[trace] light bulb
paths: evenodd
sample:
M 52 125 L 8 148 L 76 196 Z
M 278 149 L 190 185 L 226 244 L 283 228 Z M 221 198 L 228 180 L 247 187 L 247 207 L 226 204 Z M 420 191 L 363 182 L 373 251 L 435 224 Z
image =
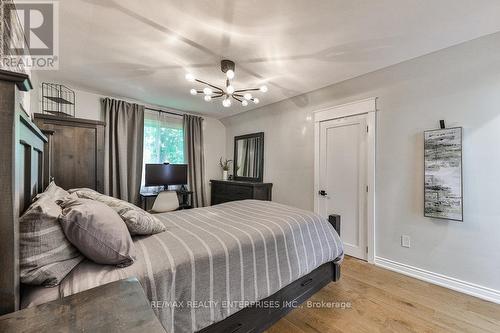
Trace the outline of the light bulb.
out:
M 191 95 L 196 95 L 197 94 L 197 90 L 195 89 L 191 89 L 190 92 Z
M 243 100 L 241 104 L 243 105 L 241 106 L 245 106 L 244 107 L 248 105 L 248 101 L 247 100 Z
M 208 102 L 211 101 L 212 97 L 209 95 L 205 95 L 204 98 L 204 100 Z
M 252 95 L 250 93 L 246 93 L 245 92 L 244 97 L 246 100 L 251 100 L 252 99 Z
M 195 78 L 193 74 L 189 73 L 188 72 L 185 76 L 186 80 L 190 82 L 194 82 L 195 80 Z
M 235 89 L 232 85 L 228 85 L 230 86 L 227 86 L 227 93 L 229 94 L 233 94 L 235 90 Z
M 224 99 L 222 103 L 224 107 L 230 107 L 231 105 L 231 99 L 230 101 L 227 97 L 226 99 Z
M 259 90 L 264 93 L 266 93 L 268 91 L 268 87 L 265 85 L 264 85 L 260 87 Z
M 206 88 L 203 89 L 204 94 L 207 95 L 211 95 L 213 92 L 211 88 L 206 87 Z
M 260 102 L 258 98 L 254 98 L 253 100 L 255 104 L 258 104 Z
M 228 79 L 233 79 L 235 75 L 234 71 L 230 69 L 226 72 L 226 75 Z

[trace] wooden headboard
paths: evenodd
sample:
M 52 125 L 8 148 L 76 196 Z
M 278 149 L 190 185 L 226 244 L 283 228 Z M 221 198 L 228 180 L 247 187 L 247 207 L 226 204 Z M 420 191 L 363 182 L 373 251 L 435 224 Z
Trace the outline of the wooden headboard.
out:
M 0 70 L 0 187 L 2 191 L 0 198 L 0 315 L 18 310 L 19 306 L 19 217 L 29 206 L 34 196 L 44 190 L 47 185 L 44 181 L 43 175 L 44 145 L 47 139 L 29 118 L 21 108 L 19 101 L 21 88 L 19 84 L 20 80 L 29 80 L 28 75 L 23 76 L 18 73 L 11 76 L 6 72 Z

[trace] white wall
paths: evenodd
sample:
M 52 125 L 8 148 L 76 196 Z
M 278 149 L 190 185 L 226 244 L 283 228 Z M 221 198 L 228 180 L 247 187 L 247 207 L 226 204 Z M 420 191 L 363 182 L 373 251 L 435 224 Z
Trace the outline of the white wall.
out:
M 205 172 L 207 199 L 207 205 L 210 205 L 210 188 L 209 179 L 221 179 L 222 175 L 222 172 L 219 166 L 219 160 L 221 157 L 226 158 L 226 132 L 225 127 L 219 120 L 208 117 L 204 117 L 204 136 Z
M 226 126 L 228 152 L 232 151 L 233 137 L 240 134 L 261 131 L 265 131 L 265 180 L 274 183 L 274 197 L 276 201 L 313 210 L 313 124 L 308 118 L 314 110 L 370 97 L 378 97 L 377 134 L 376 252 L 377 256 L 500 291 L 500 148 L 500 32 L 457 46 L 393 66 L 291 99 L 222 120 Z M 445 119 L 448 126 L 464 126 L 464 192 L 465 214 L 463 223 L 423 218 L 423 130 L 437 128 L 440 119 Z M 412 247 L 408 249 L 400 246 L 401 234 L 411 235 Z
M 97 120 L 104 120 L 104 116 L 101 110 L 101 99 L 108 96 L 105 96 L 88 92 L 80 90 L 75 90 L 75 117 L 79 118 Z
M 273 104 L 260 109 L 248 112 L 233 117 L 221 119 L 226 126 L 227 140 L 226 146 L 229 157 L 233 155 L 234 147 L 234 136 L 256 132 L 264 132 L 264 182 L 273 182 L 273 200 L 279 202 L 301 208 L 313 210 L 313 178 L 314 156 L 313 141 L 314 129 L 313 122 L 310 118 L 312 113 L 310 107 L 301 107 L 295 104 L 295 99 L 289 99 L 282 102 Z
M 210 204 L 210 193 L 209 180 L 215 178 L 220 179 L 220 175 L 218 163 L 220 157 L 225 156 L 226 152 L 225 141 L 226 137 L 224 125 L 218 119 L 203 116 L 204 120 L 205 171 L 207 199 L 207 204 Z M 101 110 L 101 99 L 108 96 L 103 94 L 99 94 L 75 89 L 75 116 L 79 118 L 95 120 L 103 120 L 104 116 Z M 42 81 L 37 77 L 36 87 L 34 82 L 34 92 L 31 97 L 31 106 L 34 112 L 40 112 L 40 86 Z M 127 101 L 141 104 L 156 108 L 163 108 L 153 105 L 149 105 L 139 101 L 124 97 L 115 97 Z
M 35 71 L 30 71 L 29 76 L 30 74 L 30 79 L 33 86 L 33 89 L 27 92 L 19 92 L 20 103 L 26 112 L 31 116 L 31 114 L 37 112 L 38 102 L 38 88 L 37 90 L 39 80 L 38 79 L 38 73 Z

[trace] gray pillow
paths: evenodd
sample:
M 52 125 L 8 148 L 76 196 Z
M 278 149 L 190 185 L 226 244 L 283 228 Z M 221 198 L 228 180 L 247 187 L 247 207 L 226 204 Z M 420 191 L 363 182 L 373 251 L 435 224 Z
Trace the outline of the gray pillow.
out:
M 60 218 L 60 222 L 66 236 L 71 243 L 76 247 L 89 259 L 99 264 L 108 264 L 123 267 L 131 265 L 135 259 L 135 250 L 133 242 L 125 224 L 117 213 L 111 208 L 100 202 L 87 199 L 82 199 L 72 195 L 63 199 L 59 203 L 63 209 Z
M 52 182 L 45 191 L 37 196 L 35 201 L 21 217 L 19 221 L 20 227 L 20 279 L 23 284 L 40 285 L 51 287 L 59 284 L 64 277 L 77 265 L 85 258 L 79 252 L 67 239 L 59 223 L 58 218 L 62 211 L 55 201 L 68 193 L 56 185 Z
M 91 189 L 82 188 L 80 189 L 74 189 L 70 190 L 71 193 L 75 193 L 78 197 L 88 199 L 95 200 L 104 203 L 118 213 L 127 226 L 128 229 L 131 235 L 147 235 L 154 234 L 165 231 L 166 229 L 165 225 L 159 220 L 151 214 L 128 202 L 112 197 L 104 195 Z

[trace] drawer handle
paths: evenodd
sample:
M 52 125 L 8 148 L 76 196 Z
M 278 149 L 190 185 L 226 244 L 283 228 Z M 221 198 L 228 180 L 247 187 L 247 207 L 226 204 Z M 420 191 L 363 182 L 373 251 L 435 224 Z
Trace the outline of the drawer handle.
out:
M 234 333 L 240 330 L 240 329 L 243 325 L 241 323 L 237 323 L 231 330 L 230 328 L 230 332 L 233 333 Z
M 313 280 L 314 279 L 310 278 L 308 279 L 300 284 L 302 285 L 301 286 L 303 287 L 309 285 Z

